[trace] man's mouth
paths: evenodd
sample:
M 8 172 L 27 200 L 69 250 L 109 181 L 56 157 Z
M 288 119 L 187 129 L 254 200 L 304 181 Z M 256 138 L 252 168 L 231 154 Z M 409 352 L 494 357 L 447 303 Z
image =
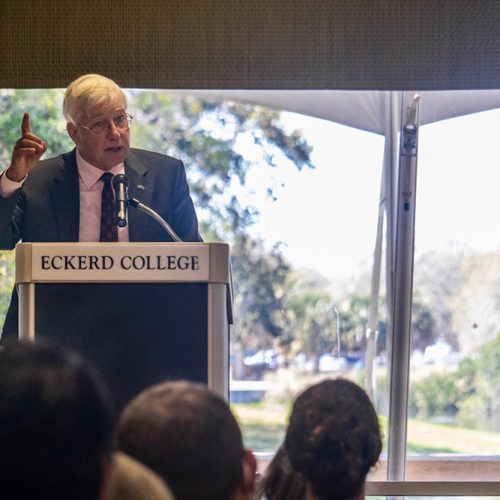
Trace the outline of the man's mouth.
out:
M 117 152 L 120 152 L 123 148 L 122 146 L 117 146 L 119 147 L 113 147 L 107 148 L 104 150 L 115 153 Z

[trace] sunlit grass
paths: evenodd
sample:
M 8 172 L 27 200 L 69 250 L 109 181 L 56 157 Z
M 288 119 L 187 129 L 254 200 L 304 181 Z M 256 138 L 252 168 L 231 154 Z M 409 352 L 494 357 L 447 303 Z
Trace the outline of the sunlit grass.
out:
M 495 432 L 474 430 L 447 425 L 409 419 L 408 424 L 408 454 L 433 454 L 440 453 L 486 455 L 498 455 L 500 451 L 500 433 Z M 272 452 L 276 450 L 282 442 L 287 424 L 290 404 L 268 404 L 264 403 L 240 404 L 232 404 L 232 408 L 240 423 L 245 441 L 245 445 L 255 451 Z M 387 449 L 387 438 L 385 429 L 387 429 L 387 418 L 381 415 L 380 420 L 381 426 L 384 431 L 384 448 Z
M 442 424 L 438 424 L 410 419 L 408 425 L 408 440 L 409 446 L 425 448 L 439 447 L 443 452 L 484 455 L 498 455 L 500 452 L 500 433 L 496 432 L 470 429 Z

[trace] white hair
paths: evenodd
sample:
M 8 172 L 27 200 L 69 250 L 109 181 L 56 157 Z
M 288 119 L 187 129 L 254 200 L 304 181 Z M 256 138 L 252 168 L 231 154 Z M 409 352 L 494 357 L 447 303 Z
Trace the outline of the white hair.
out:
M 101 75 L 95 74 L 86 74 L 71 82 L 67 88 L 64 96 L 63 107 L 63 113 L 67 121 L 76 124 L 82 113 L 97 106 L 109 104 L 115 102 L 124 102 L 126 107 L 127 103 L 126 96 L 120 87 L 112 80 Z

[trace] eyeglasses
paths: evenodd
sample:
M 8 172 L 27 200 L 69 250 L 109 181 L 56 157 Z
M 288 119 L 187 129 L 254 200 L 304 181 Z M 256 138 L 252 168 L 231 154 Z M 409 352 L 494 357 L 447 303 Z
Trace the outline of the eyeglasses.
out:
M 113 123 L 116 128 L 120 131 L 125 131 L 129 129 L 132 123 L 133 117 L 127 113 L 123 113 L 113 118 Z M 79 124 L 77 125 L 89 131 L 98 136 L 105 134 L 109 129 L 111 123 L 107 120 L 100 120 L 90 127 L 83 125 Z

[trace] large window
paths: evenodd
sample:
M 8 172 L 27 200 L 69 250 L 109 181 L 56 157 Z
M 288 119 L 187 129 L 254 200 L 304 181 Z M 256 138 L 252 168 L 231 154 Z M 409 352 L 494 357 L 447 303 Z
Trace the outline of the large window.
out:
M 499 290 L 500 237 L 495 228 L 500 201 L 496 193 L 498 170 L 492 149 L 500 123 L 500 112 L 485 105 L 480 93 L 444 93 L 427 96 L 425 92 L 420 96 L 420 111 L 424 110 L 414 162 L 396 161 L 393 213 L 387 205 L 387 191 L 380 197 L 384 153 L 384 137 L 311 118 L 284 115 L 284 120 L 300 127 L 313 148 L 315 170 L 299 173 L 276 170 L 275 174 L 283 186 L 275 201 L 262 207 L 262 232 L 267 242 L 281 241 L 284 255 L 292 262 L 294 279 L 286 292 L 292 300 L 287 311 L 293 317 L 285 346 L 280 338 L 249 347 L 242 359 L 246 381 L 232 381 L 232 402 L 244 425 L 249 446 L 264 452 L 281 439 L 293 395 L 304 386 L 327 376 L 351 377 L 370 390 L 388 437 L 400 433 L 399 422 L 389 422 L 390 369 L 394 379 L 409 377 L 405 449 L 401 457 L 402 480 L 421 481 L 420 485 L 392 490 L 395 494 L 498 494 L 496 458 L 500 451 L 498 390 L 500 366 Z M 391 311 L 386 309 L 386 261 L 377 259 L 376 242 L 378 209 L 385 204 L 384 241 L 392 241 L 386 227 L 393 228 L 394 259 L 402 236 L 397 233 L 397 205 L 404 187 L 398 186 L 398 169 L 410 167 L 418 173 L 410 196 L 416 197 L 415 256 L 407 261 L 406 275 L 412 280 L 408 364 L 390 358 L 393 336 L 406 335 L 401 329 L 388 332 Z M 365 349 L 370 301 L 378 295 L 375 357 L 371 360 Z M 387 471 L 385 462 L 373 475 L 374 480 L 385 480 Z M 380 263 L 381 274 L 378 288 L 373 286 L 372 277 Z M 386 134 L 385 139 L 399 145 L 399 135 Z M 413 239 L 412 228 L 404 227 L 406 241 Z M 498 95 L 491 95 L 491 107 L 498 106 Z M 440 488 L 440 481 L 462 482 Z M 474 113 L 474 97 L 478 97 L 478 112 Z M 390 492 L 376 486 L 372 492 Z
M 367 492 L 373 495 L 495 495 L 500 491 L 495 481 L 500 475 L 495 457 L 500 454 L 500 235 L 497 229 L 500 177 L 496 149 L 500 120 L 500 100 L 496 92 L 421 93 L 415 116 L 418 131 L 415 151 L 408 146 L 401 157 L 398 131 L 408 117 L 405 97 L 399 93 L 313 92 L 294 95 L 287 102 L 311 102 L 314 117 L 254 106 L 260 100 L 270 105 L 269 95 L 252 92 L 251 104 L 239 104 L 234 93 L 226 100 L 222 91 L 208 96 L 130 90 L 130 110 L 134 117 L 133 144 L 183 158 L 206 240 L 225 239 L 231 242 L 235 291 L 235 318 L 231 338 L 231 403 L 242 425 L 246 444 L 258 453 L 263 467 L 282 441 L 292 400 L 304 387 L 325 377 L 347 377 L 361 384 L 372 397 L 384 428 L 385 443 L 382 463 L 373 474 Z M 7 91 L 0 91 L 2 166 L 6 166 L 23 110 L 32 112 L 32 127 L 49 142 L 49 154 L 57 154 L 71 146 L 64 134 L 59 90 Z M 0 316 L 5 312 L 13 276 L 12 253 L 0 254 Z M 415 219 L 398 229 L 400 210 L 410 210 L 415 203 Z M 402 283 L 410 293 L 407 303 L 394 293 Z M 410 306 L 407 324 L 398 317 L 399 307 Z M 402 245 L 407 245 L 404 264 L 395 260 Z M 391 438 L 404 444 L 400 449 L 390 447 Z M 407 184 L 398 183 L 407 174 Z
M 416 453 L 439 453 L 485 455 L 498 455 L 500 451 L 500 408 L 498 400 L 500 365 L 500 235 L 497 229 L 497 215 L 500 209 L 500 199 L 496 190 L 500 180 L 499 168 L 491 147 L 495 143 L 500 123 L 500 110 L 493 110 L 421 127 L 419 148 L 413 304 L 412 347 L 410 377 L 410 414 L 408 448 Z
M 242 340 L 233 338 L 231 397 L 233 405 L 243 424 L 248 446 L 266 456 L 274 452 L 282 441 L 291 401 L 300 390 L 324 377 L 345 376 L 365 386 L 366 327 L 369 313 L 372 273 L 379 209 L 384 139 L 379 135 L 320 119 L 284 112 L 281 119 L 288 129 L 299 129 L 312 148 L 311 158 L 314 168 L 299 172 L 284 161 L 270 172 L 268 168 L 258 169 L 249 179 L 253 199 L 262 214 L 250 231 L 269 248 L 278 243 L 290 269 L 282 294 L 282 306 L 286 311 L 280 335 L 259 337 L 251 332 Z M 385 345 L 385 309 L 381 306 L 377 326 L 377 342 L 374 369 L 374 393 L 380 413 L 387 414 L 387 353 Z M 273 200 L 265 199 L 263 188 L 271 175 L 276 186 Z

